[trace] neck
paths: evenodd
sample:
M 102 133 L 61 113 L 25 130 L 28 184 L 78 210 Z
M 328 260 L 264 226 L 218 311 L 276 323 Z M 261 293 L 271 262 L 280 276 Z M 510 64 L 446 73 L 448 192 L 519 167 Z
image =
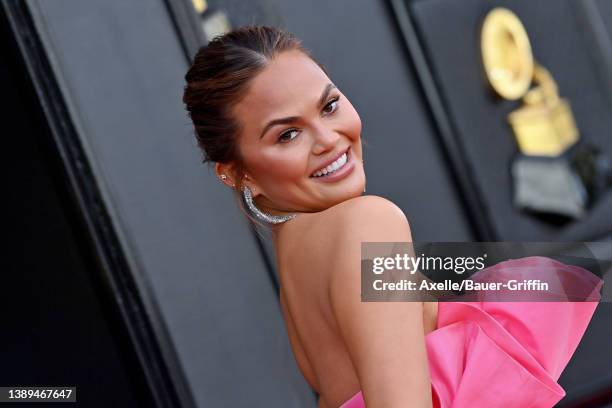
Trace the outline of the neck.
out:
M 254 198 L 254 202 L 257 207 L 263 212 L 267 213 L 271 215 L 275 215 L 280 216 L 293 214 L 294 212 L 283 210 L 276 208 L 264 197 L 258 197 Z

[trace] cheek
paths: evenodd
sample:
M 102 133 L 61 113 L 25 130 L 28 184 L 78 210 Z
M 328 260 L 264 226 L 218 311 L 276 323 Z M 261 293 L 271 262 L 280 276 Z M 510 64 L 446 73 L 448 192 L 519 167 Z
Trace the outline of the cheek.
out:
M 250 166 L 260 176 L 260 180 L 264 183 L 270 182 L 277 183 L 294 180 L 303 176 L 306 168 L 306 163 L 303 157 L 289 148 L 281 152 L 276 152 L 268 154 L 262 154 L 257 161 Z

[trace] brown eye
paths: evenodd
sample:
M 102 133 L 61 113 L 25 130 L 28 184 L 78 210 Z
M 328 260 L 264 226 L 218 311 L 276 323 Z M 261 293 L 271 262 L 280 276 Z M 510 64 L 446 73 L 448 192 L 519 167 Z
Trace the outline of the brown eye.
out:
M 297 138 L 298 130 L 296 129 L 291 129 L 284 132 L 279 136 L 278 141 L 281 142 L 287 142 L 293 140 L 296 136 Z
M 337 109 L 338 107 L 338 103 L 339 97 L 337 97 L 333 99 L 324 107 L 323 112 L 326 114 L 330 114 L 334 113 Z

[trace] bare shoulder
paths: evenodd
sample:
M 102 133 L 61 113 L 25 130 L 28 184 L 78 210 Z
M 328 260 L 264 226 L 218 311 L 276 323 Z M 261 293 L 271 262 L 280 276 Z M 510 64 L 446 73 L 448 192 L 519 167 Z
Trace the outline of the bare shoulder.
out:
M 291 253 L 300 253 L 299 262 L 305 262 L 303 256 L 307 256 L 309 264 L 321 271 L 332 269 L 336 269 L 338 262 L 344 263 L 348 261 L 359 266 L 359 262 L 362 242 L 404 242 L 412 240 L 410 228 L 407 218 L 400 208 L 390 200 L 379 196 L 370 195 L 356 197 L 342 202 L 321 212 L 308 214 L 304 217 L 298 217 L 287 237 L 291 236 L 292 248 Z M 326 273 L 327 279 L 331 278 L 332 274 Z
M 399 207 L 391 201 L 379 196 L 369 195 L 356 197 L 342 202 L 321 212 L 306 214 L 295 219 L 290 227 L 284 234 L 283 247 L 292 254 L 291 258 L 302 265 L 307 264 L 315 270 L 309 276 L 317 276 L 319 271 L 328 277 L 320 276 L 325 280 L 330 279 L 329 268 L 334 269 L 337 262 L 356 261 L 358 267 L 362 242 L 399 242 L 412 241 L 409 223 L 405 215 Z
M 353 198 L 337 205 L 328 210 L 326 227 L 331 234 L 342 239 L 336 240 L 336 245 L 347 250 L 346 246 L 351 246 L 362 241 L 403 241 L 410 238 L 410 228 L 407 218 L 401 209 L 394 203 L 383 197 L 371 195 Z
M 300 235 L 304 233 L 325 234 L 325 236 L 340 234 L 344 236 L 348 232 L 356 233 L 360 231 L 367 233 L 387 227 L 394 229 L 402 227 L 409 228 L 407 218 L 401 209 L 391 201 L 381 196 L 369 195 L 352 198 L 342 202 L 324 211 L 308 215 L 302 222 L 299 228 Z
M 338 271 L 342 270 L 351 275 L 358 271 L 361 257 L 361 243 L 366 242 L 407 242 L 412 241 L 412 237 L 409 223 L 403 211 L 393 202 L 383 197 L 370 195 L 358 197 L 344 202 L 334 207 L 330 212 L 327 227 L 330 234 L 334 237 L 333 242 L 330 246 L 330 255 L 333 255 L 334 270 Z M 341 280 L 347 276 L 340 276 Z
M 406 216 L 400 208 L 394 203 L 388 199 L 380 196 L 369 195 L 367 196 L 360 196 L 343 202 L 333 207 L 330 212 L 338 215 L 337 220 L 339 224 L 346 223 L 352 223 L 356 221 L 367 221 L 369 220 L 383 222 L 388 221 L 407 222 Z

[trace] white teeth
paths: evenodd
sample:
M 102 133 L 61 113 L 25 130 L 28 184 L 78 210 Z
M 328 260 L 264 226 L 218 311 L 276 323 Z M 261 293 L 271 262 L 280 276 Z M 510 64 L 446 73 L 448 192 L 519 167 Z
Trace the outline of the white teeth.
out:
M 317 171 L 313 174 L 313 177 L 319 177 L 334 172 L 345 165 L 347 161 L 347 155 L 345 152 L 344 154 L 331 164 L 324 168 Z

